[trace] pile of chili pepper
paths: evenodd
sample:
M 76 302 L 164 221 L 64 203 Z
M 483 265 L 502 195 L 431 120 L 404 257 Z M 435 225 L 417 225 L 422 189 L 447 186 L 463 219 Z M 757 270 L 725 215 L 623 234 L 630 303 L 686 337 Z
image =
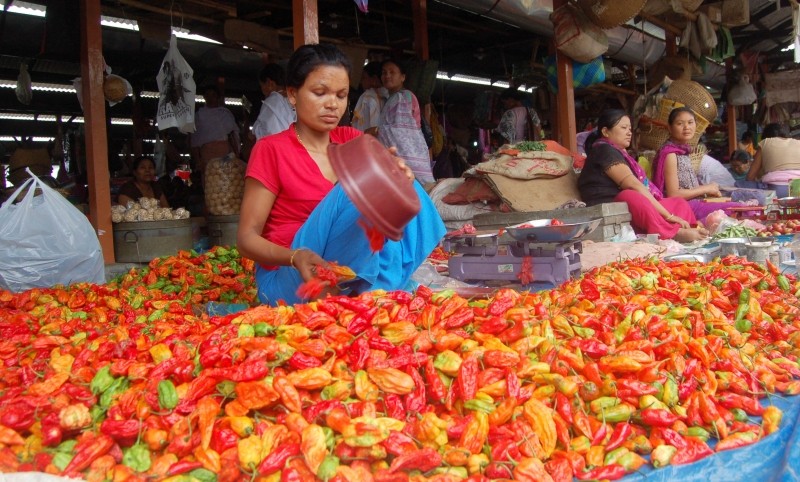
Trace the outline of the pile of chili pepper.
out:
M 466 299 L 451 291 L 371 292 L 352 298 L 338 296 L 296 306 L 258 307 L 226 317 L 197 317 L 178 297 L 148 298 L 135 309 L 130 296 L 144 295 L 129 280 L 102 286 L 81 284 L 62 289 L 0 294 L 0 471 L 35 471 L 84 477 L 87 481 L 165 479 L 301 481 L 438 481 L 506 479 L 529 481 L 614 480 L 649 463 L 656 467 L 689 463 L 717 452 L 754 443 L 780 428 L 781 411 L 760 399 L 775 393 L 793 395 L 800 392 L 800 306 L 797 279 L 730 256 L 707 264 L 642 259 L 603 265 L 553 291 L 532 293 L 501 289 L 488 299 Z M 718 439 L 713 451 L 707 440 Z
M 185 303 L 200 304 L 210 301 L 253 304 L 256 297 L 256 290 L 254 278 L 254 262 L 240 256 L 237 248 L 217 246 L 199 255 L 194 251 L 181 251 L 175 256 L 156 258 L 143 268 L 135 268 L 111 281 L 108 286 L 122 290 L 133 291 L 147 290 L 145 296 L 153 300 L 178 300 Z

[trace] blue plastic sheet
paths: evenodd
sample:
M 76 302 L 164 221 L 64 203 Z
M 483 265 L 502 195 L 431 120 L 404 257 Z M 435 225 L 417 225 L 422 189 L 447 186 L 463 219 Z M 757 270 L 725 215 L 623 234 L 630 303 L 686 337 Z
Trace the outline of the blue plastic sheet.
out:
M 755 444 L 737 449 L 717 453 L 692 464 L 655 469 L 649 465 L 644 467 L 637 473 L 629 475 L 620 480 L 627 482 L 637 481 L 658 482 L 734 482 L 738 481 L 757 482 L 781 482 L 800 481 L 800 431 L 797 426 L 800 413 L 800 396 L 785 398 L 772 397 L 771 402 L 761 400 L 764 405 L 774 404 L 784 412 L 780 430 L 764 438 Z

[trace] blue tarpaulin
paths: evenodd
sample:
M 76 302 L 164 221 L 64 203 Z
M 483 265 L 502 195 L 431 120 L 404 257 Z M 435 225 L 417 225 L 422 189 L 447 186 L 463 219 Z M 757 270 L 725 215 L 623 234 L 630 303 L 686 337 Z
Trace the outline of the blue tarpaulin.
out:
M 627 482 L 639 481 L 656 482 L 734 482 L 738 481 L 759 482 L 781 482 L 800 481 L 800 434 L 798 428 L 798 418 L 800 414 L 800 396 L 784 398 L 772 397 L 771 401 L 761 400 L 764 405 L 774 404 L 784 412 L 780 430 L 764 438 L 755 444 L 737 449 L 720 452 L 689 465 L 671 466 L 655 469 L 650 465 L 645 466 L 637 473 L 629 475 L 620 480 Z M 753 418 L 754 421 L 761 421 L 757 418 Z

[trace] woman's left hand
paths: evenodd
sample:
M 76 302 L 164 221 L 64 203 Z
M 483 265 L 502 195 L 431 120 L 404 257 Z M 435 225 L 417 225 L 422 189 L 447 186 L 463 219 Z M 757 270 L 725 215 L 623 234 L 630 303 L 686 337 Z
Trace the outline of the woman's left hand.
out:
M 395 146 L 389 148 L 389 151 L 392 155 L 400 170 L 407 176 L 410 181 L 414 181 L 414 175 L 412 170 L 407 166 L 402 158 L 398 156 L 397 149 Z

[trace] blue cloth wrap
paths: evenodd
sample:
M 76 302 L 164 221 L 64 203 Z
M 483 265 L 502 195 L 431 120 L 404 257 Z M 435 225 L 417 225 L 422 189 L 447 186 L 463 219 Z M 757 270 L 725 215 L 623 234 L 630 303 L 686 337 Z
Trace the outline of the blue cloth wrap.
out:
M 315 252 L 328 261 L 335 261 L 342 265 L 350 267 L 357 275 L 357 279 L 347 283 L 347 289 L 361 292 L 376 289 L 396 290 L 401 289 L 411 290 L 415 288 L 410 277 L 437 245 L 447 230 L 430 198 L 418 182 L 414 180 L 414 188 L 420 199 L 421 210 L 405 227 L 401 241 L 386 240 L 383 249 L 376 253 L 372 253 L 365 232 L 356 222 L 363 217 L 338 183 L 323 199 L 296 234 L 291 249 L 307 248 Z M 297 297 L 296 290 L 302 282 L 299 272 L 290 266 L 282 266 L 275 270 L 266 270 L 257 265 L 255 276 L 258 288 L 259 299 L 262 303 L 275 305 L 280 299 L 291 305 L 304 301 Z

